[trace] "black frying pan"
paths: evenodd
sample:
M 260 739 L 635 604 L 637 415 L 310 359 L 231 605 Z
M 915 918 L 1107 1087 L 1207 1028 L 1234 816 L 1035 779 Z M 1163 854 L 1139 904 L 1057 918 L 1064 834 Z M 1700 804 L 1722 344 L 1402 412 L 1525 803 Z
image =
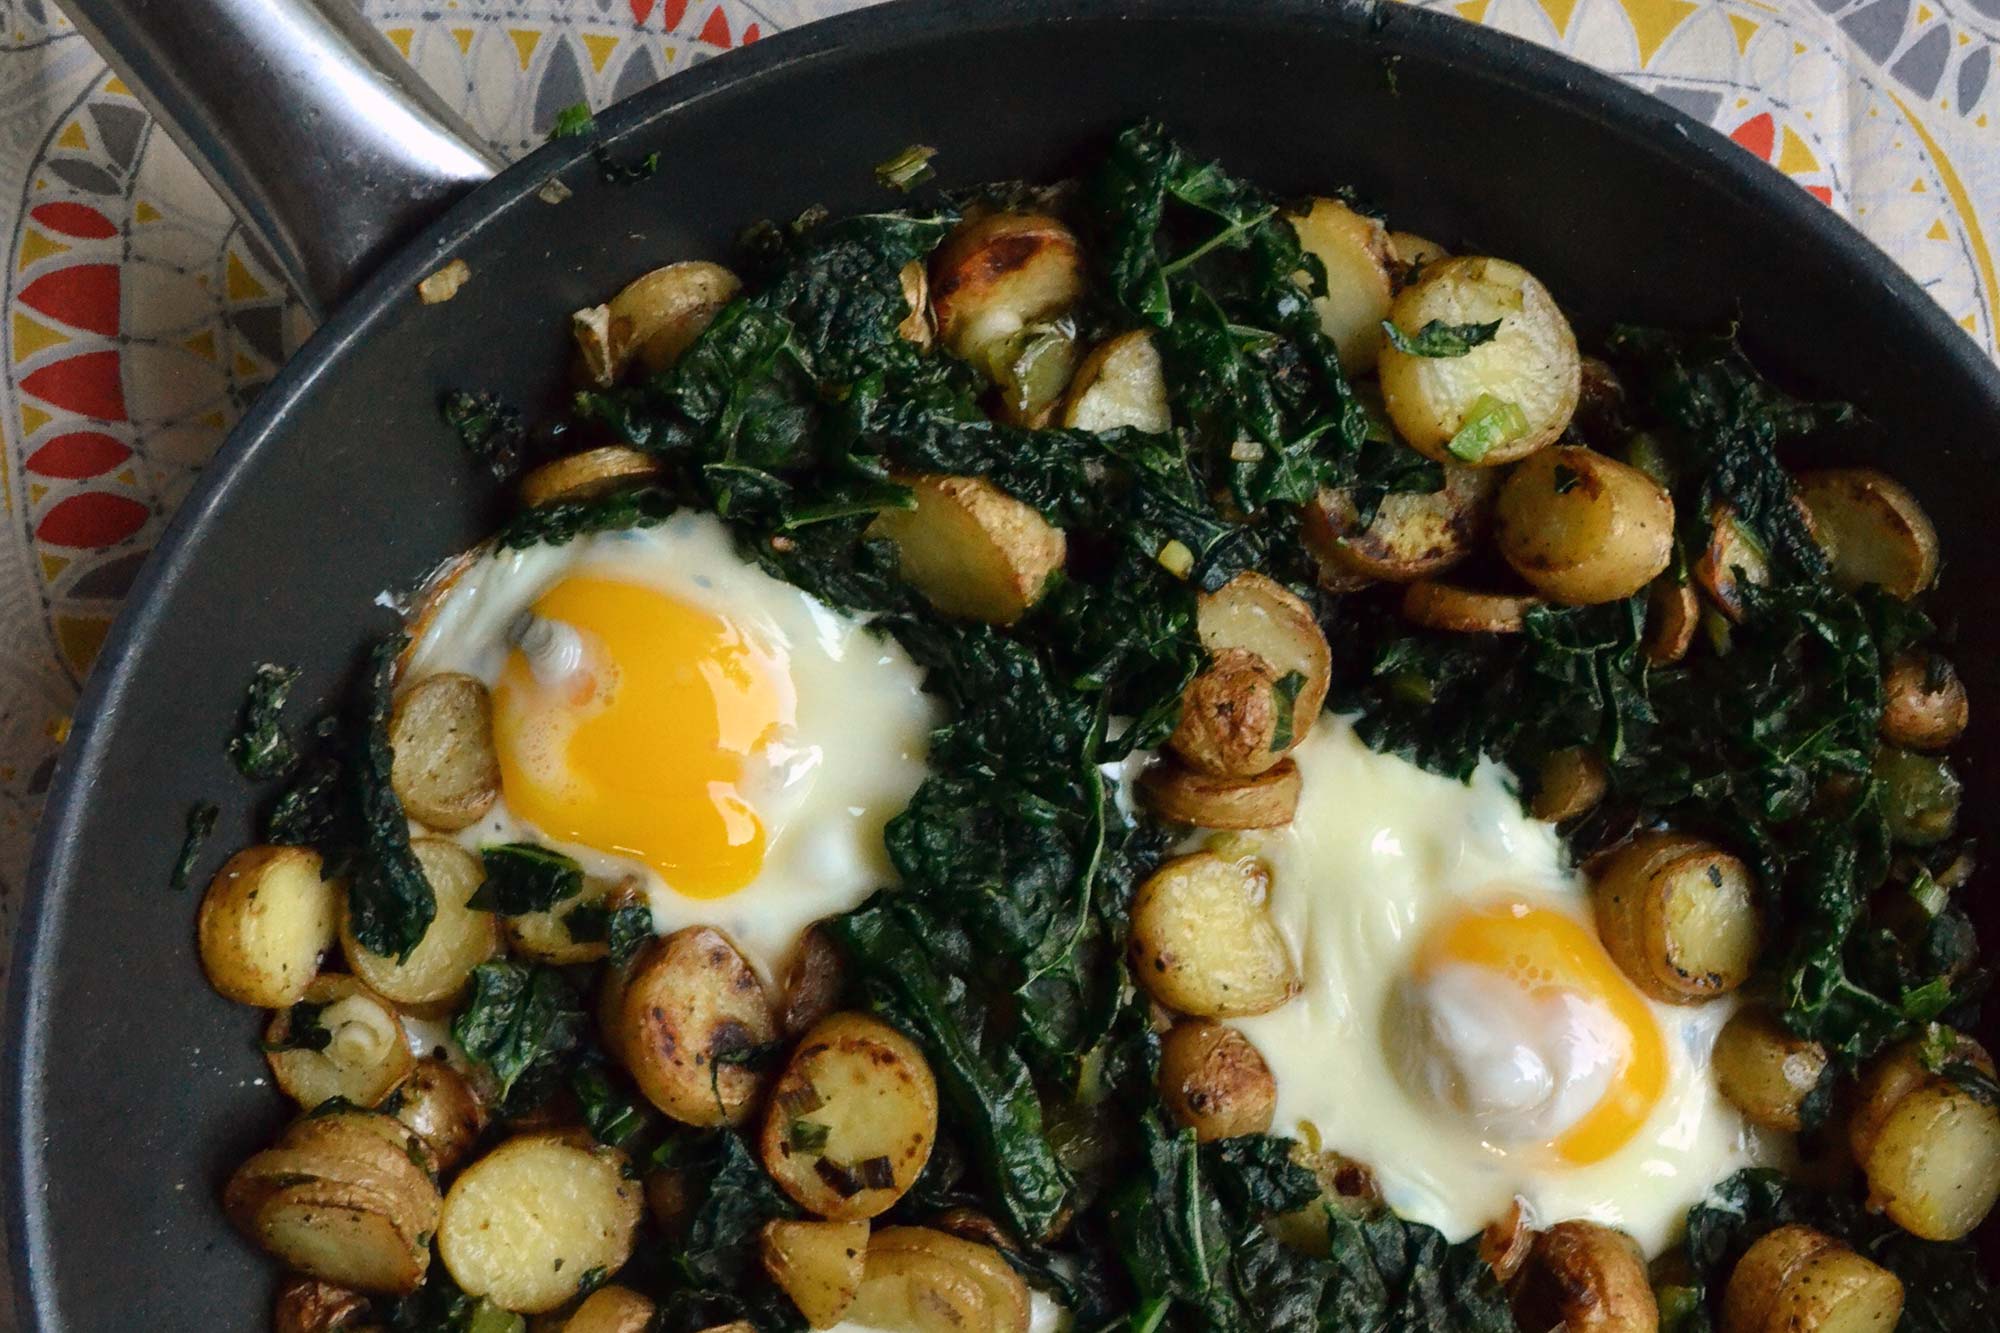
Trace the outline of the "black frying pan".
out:
M 567 357 L 563 316 L 666 258 L 723 254 L 740 223 L 820 201 L 839 212 L 882 204 L 870 166 L 912 142 L 934 144 L 946 183 L 1061 174 L 1077 152 L 1149 112 L 1256 180 L 1299 192 L 1348 181 L 1417 231 L 1525 261 L 1573 308 L 1586 335 L 1616 317 L 1706 327 L 1739 317 L 1754 355 L 1797 387 L 1857 400 L 1877 421 L 1852 441 L 1918 490 L 1942 530 L 1964 628 L 1958 660 L 1976 700 L 2000 701 L 2000 621 L 1971 599 L 1996 567 L 1991 531 L 2000 500 L 2000 373 L 1908 277 L 1824 207 L 1705 127 L 1599 74 L 1490 30 L 1391 4 L 1272 0 L 1227 8 L 1184 0 L 952 0 L 890 5 L 779 36 L 676 77 L 599 118 L 611 153 L 661 153 L 659 174 L 639 185 L 606 186 L 580 144 L 552 144 L 460 201 L 389 258 L 377 254 L 388 223 L 414 223 L 483 168 L 432 106 L 411 111 L 391 79 L 363 85 L 364 99 L 395 116 L 389 166 L 344 152 L 340 120 L 297 115 L 249 146 L 191 132 L 312 294 L 330 297 L 373 268 L 239 426 L 149 563 L 90 680 L 40 830 L 12 978 L 1 1151 L 21 1317 L 27 1330 L 258 1329 L 268 1320 L 268 1270 L 225 1226 L 214 1197 L 230 1166 L 267 1139 L 283 1113 L 254 1044 L 257 1020 L 204 986 L 191 940 L 195 901 L 165 889 L 190 799 L 222 802 L 220 833 L 199 875 L 250 834 L 252 799 L 222 754 L 250 667 L 265 659 L 302 664 L 306 696 L 332 688 L 356 643 L 385 617 L 372 603 L 484 534 L 499 502 L 438 423 L 438 396 L 449 387 L 495 388 L 530 410 L 558 398 Z M 290 14 L 298 0 L 171 0 L 183 55 L 236 50 L 208 25 L 232 13 Z M 155 27 L 169 0 L 77 0 L 87 19 Z M 474 275 L 450 304 L 420 306 L 415 283 L 454 256 Z M 1998 702 L 1974 709 L 1972 790 L 1995 780 L 1976 763 L 2000 741 Z M 295 72 L 267 64 L 239 95 L 282 93 Z M 288 160 L 310 168 L 303 195 L 258 175 Z M 553 175 L 575 193 L 560 205 L 536 197 Z M 1976 832 L 1992 801 L 1966 803 Z

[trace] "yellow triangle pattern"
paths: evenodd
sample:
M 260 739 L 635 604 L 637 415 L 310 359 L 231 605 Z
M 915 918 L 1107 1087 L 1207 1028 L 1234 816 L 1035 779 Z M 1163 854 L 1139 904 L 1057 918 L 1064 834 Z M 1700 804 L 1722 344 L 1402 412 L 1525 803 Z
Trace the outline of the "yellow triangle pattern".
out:
M 1466 0 L 1454 6 L 1455 11 L 1462 17 L 1473 22 L 1483 22 L 1491 0 Z
M 134 470 L 128 468 L 120 471 L 113 477 L 117 482 L 128 487 L 136 486 L 137 480 Z
M 616 35 L 600 34 L 583 34 L 582 40 L 591 58 L 594 70 L 601 74 L 608 59 L 618 46 L 619 39 Z
M 222 412 L 218 411 L 203 415 L 199 420 L 202 425 L 215 429 L 225 429 L 227 425 L 226 418 Z
M 1540 6 L 1550 19 L 1559 35 L 1566 34 L 1567 28 L 1576 6 L 1578 0 L 1537 0 Z
M 1933 20 L 1937 14 L 1927 5 L 1919 5 L 1917 11 L 1917 22 L 1920 26 Z
M 31 504 L 37 504 L 48 495 L 50 487 L 41 483 L 30 483 L 29 492 Z
M 127 85 L 123 83 L 122 79 L 116 76 L 109 77 L 103 86 L 103 91 L 108 94 L 120 96 L 131 97 L 132 95 Z
M 207 360 L 214 360 L 217 353 L 215 338 L 212 331 L 205 331 L 185 341 L 183 345 L 186 349 Z
M 71 247 L 48 237 L 30 227 L 23 232 L 17 270 L 24 270 L 39 260 L 68 252 Z
M 248 270 L 236 254 L 232 253 L 227 258 L 227 294 L 230 301 L 243 301 L 263 298 L 269 295 L 267 290 Z
M 159 210 L 149 203 L 143 200 L 138 200 L 135 206 L 135 220 L 143 225 L 160 220 L 163 215 Z
M 1820 170 L 1821 166 L 1816 156 L 1805 142 L 1791 127 L 1787 126 L 1783 131 L 1776 164 L 1780 170 L 1788 174 L 1803 174 Z
M 237 375 L 247 377 L 253 377 L 262 373 L 259 365 L 248 357 L 239 353 L 236 358 L 234 368 Z
M 82 151 L 88 151 L 89 141 L 80 123 L 72 121 L 57 135 L 56 146 Z
M 541 32 L 523 29 L 510 29 L 509 33 L 517 52 L 522 69 L 526 70 L 541 38 Z
M 43 426 L 53 419 L 51 414 L 31 405 L 23 403 L 20 409 L 24 436 L 31 436 Z
M 461 51 L 462 55 L 469 54 L 469 47 L 474 35 L 474 30 L 469 27 L 457 27 L 449 30 Z
M 86 673 L 101 648 L 110 623 L 104 619 L 73 617 L 57 617 L 55 624 L 58 642 L 63 653 L 73 670 L 80 674 Z
M 1977 326 L 1977 312 L 1975 311 L 1960 318 L 1959 323 L 1969 332 L 1976 332 Z
M 1735 35 L 1740 54 L 1747 53 L 1747 47 L 1751 38 L 1760 30 L 1760 24 L 1744 15 L 1729 14 L 1729 22 Z
M 1690 0 L 1620 0 L 1631 21 L 1638 44 L 1640 66 L 1647 65 L 1667 38 L 1698 6 Z
M 17 309 L 12 316 L 13 360 L 18 364 L 49 348 L 70 342 L 69 336 L 34 319 Z
M 69 558 L 46 553 L 42 553 L 39 557 L 45 580 L 53 582 L 71 563 Z
M 1949 234 L 1942 220 L 1938 219 L 1925 235 L 1927 239 L 1938 241 L 1945 241 L 1949 239 Z
M 386 29 L 384 34 L 406 59 L 410 58 L 413 35 L 413 29 L 405 27 Z
M 1915 180 L 1910 188 L 1910 192 L 1916 194 L 1926 193 L 1927 189 L 1925 182 L 1921 179 Z

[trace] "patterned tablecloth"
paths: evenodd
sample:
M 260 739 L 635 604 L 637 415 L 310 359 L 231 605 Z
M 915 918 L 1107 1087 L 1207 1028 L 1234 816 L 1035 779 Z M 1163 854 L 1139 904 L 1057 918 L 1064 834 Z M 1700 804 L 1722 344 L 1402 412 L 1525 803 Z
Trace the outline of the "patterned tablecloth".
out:
M 0 374 L 0 969 L 2 973 L 33 827 L 73 700 L 134 573 L 205 459 L 309 330 L 300 307 L 243 230 L 49 0 L 0 0 L 0 226 L 6 302 Z M 2000 222 L 2000 0 L 1445 0 L 1439 7 L 1561 49 L 1632 82 L 1717 128 L 1862 228 L 1918 278 L 1969 335 L 1994 353 L 2000 303 L 1992 240 Z M 540 143 L 557 110 L 582 100 L 601 105 L 726 50 L 866 0 L 360 0 L 367 15 L 502 151 L 515 156 Z

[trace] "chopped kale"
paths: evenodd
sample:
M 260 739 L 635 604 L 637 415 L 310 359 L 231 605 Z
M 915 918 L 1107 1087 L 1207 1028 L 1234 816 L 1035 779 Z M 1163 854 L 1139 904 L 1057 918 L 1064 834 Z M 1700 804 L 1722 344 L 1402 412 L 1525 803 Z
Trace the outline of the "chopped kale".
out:
M 538 545 L 561 545 L 591 533 L 650 527 L 666 521 L 679 506 L 671 496 L 655 488 L 643 487 L 612 492 L 608 495 L 586 499 L 561 500 L 522 510 L 510 518 L 495 535 L 495 542 L 504 549 L 519 550 Z
M 1482 323 L 1451 324 L 1434 319 L 1424 324 L 1414 335 L 1404 333 L 1398 326 L 1386 319 L 1381 323 L 1389 344 L 1401 353 L 1427 358 L 1458 358 L 1469 354 L 1471 350 L 1492 340 L 1497 334 L 1501 324 L 1498 320 Z
M 191 805 L 186 814 L 184 836 L 170 875 L 169 888 L 177 893 L 188 889 L 203 847 L 212 833 L 219 814 L 219 807 L 212 801 L 198 801 Z
M 333 1033 L 320 1022 L 320 1016 L 327 1005 L 309 1002 L 302 1002 L 292 1005 L 287 1013 L 284 1037 L 280 1040 L 263 1042 L 264 1051 L 275 1052 L 292 1050 L 323 1051 L 330 1045 Z
M 467 452 L 499 480 L 510 480 L 523 463 L 527 444 L 527 429 L 520 412 L 489 393 L 474 393 L 460 390 L 445 394 L 441 408 L 444 419 L 455 431 Z
M 495 1081 L 503 1110 L 512 1115 L 537 1106 L 562 1083 L 582 1041 L 587 1021 L 578 993 L 562 973 L 550 967 L 503 960 L 481 964 L 473 971 L 471 996 L 452 1022 L 452 1034 L 469 1057 L 488 1068 Z
M 265 662 L 257 668 L 247 689 L 237 733 L 230 738 L 227 752 L 237 768 L 247 779 L 260 780 L 283 776 L 298 763 L 298 752 L 282 726 L 282 713 L 299 670 Z
M 637 904 L 611 908 L 595 903 L 585 903 L 569 910 L 562 919 L 572 939 L 580 943 L 607 942 L 612 966 L 622 968 L 654 937 L 654 923 L 650 907 Z
M 468 908 L 511 916 L 548 911 L 561 901 L 581 893 L 584 881 L 582 868 L 574 858 L 533 843 L 510 843 L 483 847 L 479 850 L 486 877 L 467 903 Z
M 393 757 L 387 735 L 396 663 L 408 640 L 398 633 L 381 640 L 373 650 L 352 707 L 353 753 L 346 773 L 359 830 L 347 891 L 347 916 L 353 935 L 365 948 L 384 956 L 406 959 L 424 937 L 436 912 L 435 895 L 412 848 L 408 821 L 389 777 Z

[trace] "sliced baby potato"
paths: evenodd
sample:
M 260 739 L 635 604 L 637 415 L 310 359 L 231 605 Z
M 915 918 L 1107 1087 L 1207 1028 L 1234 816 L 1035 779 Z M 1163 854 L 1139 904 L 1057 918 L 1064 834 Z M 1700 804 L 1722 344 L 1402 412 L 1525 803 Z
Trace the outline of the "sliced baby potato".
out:
M 493 914 L 466 906 L 485 878 L 481 861 L 456 843 L 438 838 L 417 838 L 411 847 L 435 895 L 436 913 L 424 937 L 407 958 L 400 961 L 368 950 L 354 935 L 349 921 L 343 919 L 341 930 L 342 951 L 352 972 L 380 995 L 410 1008 L 433 1008 L 450 1004 L 464 991 L 474 968 L 494 955 L 500 944 L 501 929 Z
M 331 1333 L 335 1330 L 357 1327 L 365 1321 L 369 1312 L 369 1299 L 363 1294 L 309 1277 L 293 1276 L 280 1285 L 275 1301 L 273 1317 L 273 1333 Z
M 306 848 L 286 846 L 253 846 L 236 853 L 221 867 L 206 889 L 198 914 L 199 953 L 210 984 L 227 999 L 263 1008 L 285 1008 L 301 1000 L 319 970 L 320 957 L 331 947 L 340 917 L 338 888 L 322 878 L 321 857 Z
M 276 1011 L 265 1035 L 266 1058 L 278 1087 L 308 1111 L 335 1097 L 362 1107 L 375 1107 L 411 1074 L 415 1063 L 401 1019 L 392 1005 L 350 975 L 323 974 L 312 981 L 298 1005 Z
M 1137 330 L 1114 336 L 1094 348 L 1078 367 L 1070 383 L 1061 418 L 1064 427 L 1098 432 L 1127 427 L 1151 433 L 1164 433 L 1172 428 L 1168 388 L 1160 355 L 1147 331 Z
M 1586 1221 L 1564 1221 L 1538 1233 L 1509 1288 L 1517 1322 L 1525 1329 L 1563 1328 L 1568 1333 L 1655 1333 L 1659 1325 L 1658 1308 L 1640 1249 L 1628 1235 L 1614 1229 Z
M 1542 603 L 1538 597 L 1520 594 L 1488 592 L 1436 581 L 1422 580 L 1407 585 L 1400 607 L 1403 618 L 1426 628 L 1459 633 L 1519 633 L 1524 627 L 1528 612 Z
M 1489 467 L 1523 458 L 1555 440 L 1569 423 L 1580 393 L 1580 359 L 1571 327 L 1545 287 L 1526 270 L 1500 259 L 1464 255 L 1427 265 L 1419 278 L 1396 297 L 1390 319 L 1404 335 L 1414 337 L 1432 320 L 1452 325 L 1500 322 L 1494 337 L 1460 357 L 1423 357 L 1384 347 L 1378 371 L 1388 413 L 1400 437 L 1431 458 Z
M 1666 569 L 1673 551 L 1674 511 L 1668 493 L 1642 471 L 1585 448 L 1559 446 L 1540 451 L 1514 468 L 1500 489 L 1494 515 L 1494 540 L 1506 562 L 1541 595 L 1564 604 L 1588 604 L 1622 600 L 1637 593 Z
M 843 963 L 839 952 L 825 932 L 813 926 L 802 935 L 787 971 L 779 1020 L 780 1029 L 788 1037 L 796 1039 L 829 1015 L 836 1007 L 845 980 Z
M 930 308 L 928 273 L 924 261 L 912 259 L 898 272 L 908 313 L 897 327 L 897 335 L 922 350 L 929 350 L 935 340 Z
M 808 1211 L 835 1221 L 866 1219 L 886 1211 L 910 1188 L 928 1160 L 936 1136 L 938 1109 L 936 1081 L 920 1050 L 906 1036 L 877 1019 L 858 1013 L 837 1013 L 817 1024 L 798 1045 L 771 1092 L 758 1146 L 767 1171 L 786 1193 Z
M 1850 1124 L 1850 1144 L 1868 1180 L 1870 1205 L 1913 1234 L 1932 1241 L 1956 1240 L 1974 1231 L 2000 1199 L 2000 1108 L 1981 1101 L 1952 1077 L 1952 1066 L 1961 1065 L 1993 1078 L 1996 1066 L 1984 1048 L 1964 1034 L 1949 1033 L 1941 1050 L 1926 1051 L 1926 1038 L 1913 1039 L 1887 1051 L 1863 1074 Z
M 760 979 L 727 935 L 708 927 L 689 927 L 651 943 L 607 989 L 602 1019 L 608 1045 L 619 1055 L 647 1098 L 669 1116 L 692 1126 L 738 1125 L 750 1115 L 765 1078 L 741 1057 L 776 1038 L 775 1016 Z
M 1296 812 L 1303 783 L 1295 764 L 1288 760 L 1250 777 L 1224 777 L 1200 772 L 1166 759 L 1146 769 L 1138 784 L 1140 800 L 1156 815 L 1167 822 L 1221 830 L 1238 830 L 1279 827 L 1290 823 Z
M 1085 272 L 1077 237 L 1059 220 L 1042 214 L 1002 212 L 964 221 L 945 238 L 930 259 L 929 297 L 939 339 L 950 353 L 985 368 L 990 352 L 1030 326 L 1063 315 L 1085 292 Z
M 1362 525 L 1349 491 L 1324 488 L 1303 510 L 1303 535 L 1316 555 L 1356 576 L 1402 583 L 1443 572 L 1472 554 L 1486 537 L 1499 480 L 1493 470 L 1446 464 L 1443 489 L 1429 493 L 1394 492 L 1382 498 L 1370 523 Z
M 1320 260 L 1326 271 L 1327 293 L 1314 299 L 1323 332 L 1336 343 L 1343 369 L 1350 375 L 1362 375 L 1374 369 L 1385 342 L 1382 323 L 1390 314 L 1395 259 L 1384 224 L 1332 198 L 1315 198 L 1305 213 L 1288 216 L 1302 249 Z
M 1803 1106 L 1825 1071 L 1829 1057 L 1822 1044 L 1792 1035 L 1766 1008 L 1746 1007 L 1732 1016 L 1717 1038 L 1712 1060 L 1718 1090 L 1754 1125 L 1781 1132 L 1798 1132 L 1803 1126 Z
M 599 387 L 612 387 L 635 363 L 651 374 L 669 369 L 739 291 L 741 282 L 727 268 L 701 261 L 686 261 L 657 268 L 628 284 L 604 306 L 578 312 L 572 324 L 587 373 Z
M 1170 860 L 1139 888 L 1131 908 L 1131 945 L 1136 979 L 1158 1003 L 1189 1016 L 1215 1018 L 1248 1016 L 1273 1010 L 1296 996 L 1302 984 L 1287 943 L 1265 907 L 1266 876 L 1257 865 L 1227 860 L 1208 851 Z
M 1949 661 L 1933 653 L 1913 650 L 1899 654 L 1888 666 L 1884 682 L 1884 709 L 1880 727 L 1884 739 L 1903 748 L 1928 751 L 1946 748 L 1963 733 L 1969 721 L 1969 699 L 1963 683 Z
M 891 1227 L 878 1230 L 870 1239 L 862 1283 L 846 1315 L 851 1323 L 886 1333 L 1027 1333 L 1031 1310 L 1027 1286 L 997 1250 L 934 1229 L 917 1227 Z
M 1608 773 L 1601 758 L 1589 747 L 1573 746 L 1552 752 L 1542 762 L 1530 811 L 1534 818 L 1557 823 L 1576 818 L 1594 808 L 1603 797 L 1608 787 Z
M 395 1226 L 381 1200 L 357 1188 L 310 1183 L 290 1186 L 273 1195 L 258 1211 L 250 1233 L 252 1240 L 296 1271 L 359 1291 L 385 1295 L 407 1294 L 421 1285 L 429 1267 L 430 1249 L 414 1243 Z
M 1803 473 L 1798 478 L 1799 496 L 1829 548 L 1833 578 L 1843 587 L 1851 589 L 1874 583 L 1902 600 L 1909 600 L 1935 582 L 1939 553 L 1936 531 L 1922 507 L 1905 487 L 1877 470 L 1865 468 L 1832 468 Z
M 1235 1028 L 1204 1020 L 1187 1020 L 1175 1025 L 1162 1039 L 1157 1084 L 1162 1099 L 1178 1123 L 1194 1130 L 1198 1141 L 1205 1142 L 1270 1131 L 1273 1120 L 1277 1087 L 1271 1070 L 1250 1040 Z
M 438 1255 L 461 1290 L 511 1311 L 536 1314 L 557 1308 L 575 1297 L 587 1273 L 615 1274 L 629 1258 L 641 1209 L 641 1188 L 624 1155 L 578 1135 L 554 1132 L 513 1137 L 463 1170 L 446 1196 L 436 1236 Z
M 1213 775 L 1247 777 L 1272 769 L 1307 736 L 1322 710 L 1331 675 L 1331 651 L 1308 604 L 1267 576 L 1251 571 L 1238 575 L 1220 589 L 1199 597 L 1197 631 L 1212 660 L 1184 694 L 1181 716 L 1169 744 L 1193 769 Z
M 770 1279 L 790 1298 L 812 1328 L 825 1329 L 840 1323 L 862 1284 L 870 1229 L 865 1219 L 844 1222 L 776 1220 L 766 1223 L 760 1233 L 760 1252 L 763 1266 Z
M 487 1126 L 486 1107 L 466 1079 L 441 1060 L 428 1058 L 418 1061 L 400 1087 L 393 1115 L 422 1141 L 437 1173 L 450 1172 L 465 1158 Z
M 424 678 L 403 691 L 396 700 L 388 732 L 392 751 L 391 786 L 409 816 L 430 828 L 449 831 L 467 827 L 485 815 L 499 795 L 500 771 L 491 729 L 491 700 L 486 686 L 477 677 L 448 671 Z
M 662 469 L 654 457 L 624 445 L 605 445 L 561 457 L 535 467 L 522 477 L 517 488 L 522 506 L 531 508 L 558 502 L 596 498 L 631 483 L 659 476 Z
M 560 1333 L 649 1333 L 653 1328 L 657 1307 L 651 1299 L 627 1287 L 613 1285 L 600 1288 L 584 1299 L 572 1314 L 558 1325 Z
M 1670 574 L 1664 574 L 1655 580 L 1648 594 L 1647 612 L 1641 649 L 1649 663 L 1660 666 L 1672 665 L 1684 659 L 1691 646 L 1700 624 L 1701 612 L 1699 597 L 1692 585 L 1678 580 Z
M 1788 1224 L 1772 1230 L 1752 1244 L 1732 1272 L 1724 1293 L 1720 1333 L 1889 1333 L 1899 1321 L 1903 1305 L 1903 1285 L 1892 1273 L 1861 1257 L 1840 1241 L 1803 1225 Z
M 1039 599 L 1054 574 L 1062 568 L 1066 553 L 1065 535 L 1033 508 L 979 477 L 919 476 L 897 478 L 914 492 L 915 508 L 883 510 L 867 531 L 897 544 L 902 575 L 944 614 L 1002 625 L 1011 624 Z
M 1746 864 L 1712 845 L 1688 842 L 1674 833 L 1643 834 L 1602 861 L 1593 886 L 1596 921 L 1606 950 L 1641 991 L 1665 1003 L 1696 1004 L 1733 991 L 1747 979 L 1762 943 L 1762 934 L 1755 901 L 1756 882 Z
M 1743 586 L 1768 586 L 1772 576 L 1769 554 L 1737 516 L 1733 506 L 1721 503 L 1711 512 L 1711 540 L 1694 563 L 1693 576 L 1717 607 L 1732 621 L 1741 622 L 1746 610 Z

